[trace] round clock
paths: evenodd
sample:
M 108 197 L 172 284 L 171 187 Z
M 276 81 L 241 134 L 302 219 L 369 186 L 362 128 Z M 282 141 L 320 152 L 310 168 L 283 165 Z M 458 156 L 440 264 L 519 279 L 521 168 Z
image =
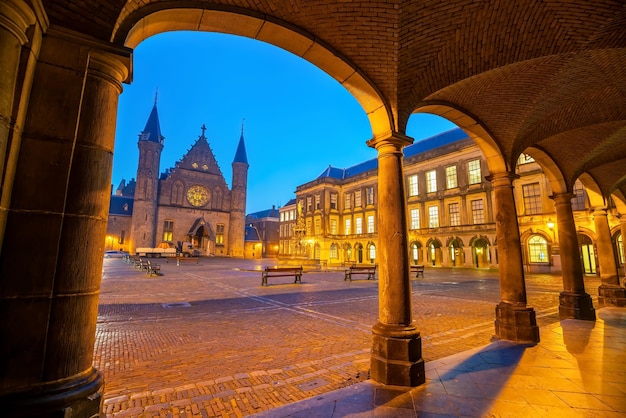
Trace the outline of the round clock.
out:
M 200 207 L 205 205 L 209 199 L 209 191 L 204 187 L 200 185 L 195 185 L 190 187 L 187 191 L 187 199 L 192 206 Z

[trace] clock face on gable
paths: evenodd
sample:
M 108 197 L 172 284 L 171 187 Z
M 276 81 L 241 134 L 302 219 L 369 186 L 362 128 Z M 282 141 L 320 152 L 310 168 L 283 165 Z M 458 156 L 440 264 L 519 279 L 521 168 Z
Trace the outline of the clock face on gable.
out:
M 210 195 L 208 190 L 204 187 L 200 185 L 195 185 L 188 188 L 187 193 L 187 199 L 189 203 L 193 206 L 200 207 L 205 205 L 209 200 Z

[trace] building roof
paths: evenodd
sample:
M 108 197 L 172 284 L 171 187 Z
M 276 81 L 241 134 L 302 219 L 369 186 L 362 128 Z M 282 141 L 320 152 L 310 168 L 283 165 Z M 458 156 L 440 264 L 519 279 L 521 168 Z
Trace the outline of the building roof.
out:
M 464 139 L 468 138 L 467 134 L 460 128 L 450 130 L 414 143 L 408 146 L 403 149 L 404 159 L 415 155 L 433 150 Z M 343 180 L 368 171 L 373 170 L 378 168 L 378 160 L 374 158 L 344 169 L 333 167 L 329 165 L 316 179 L 325 178 L 333 178 Z
M 126 216 L 131 216 L 133 211 L 133 204 L 134 200 L 133 197 L 112 195 L 111 197 L 109 211 L 109 215 Z
M 161 134 L 160 124 L 158 116 L 156 97 L 155 102 L 146 124 L 144 130 L 140 133 L 139 138 L 140 141 L 149 141 L 158 143 L 163 144 L 165 138 Z
M 244 240 L 247 241 L 261 241 L 258 232 L 257 228 L 254 227 L 250 225 L 246 225 L 245 230 L 245 236 Z
M 256 219 L 267 218 L 274 218 L 278 219 L 279 217 L 279 210 L 273 206 L 271 207 L 273 208 L 260 211 L 253 213 L 247 215 L 246 218 Z

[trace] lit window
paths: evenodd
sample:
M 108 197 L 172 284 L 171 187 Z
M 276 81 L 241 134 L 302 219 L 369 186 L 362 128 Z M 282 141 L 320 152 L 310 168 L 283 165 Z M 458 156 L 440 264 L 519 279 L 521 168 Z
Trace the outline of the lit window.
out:
M 369 256 L 370 260 L 375 260 L 376 258 L 376 249 L 375 245 L 371 244 L 369 247 Z
M 307 219 L 306 222 L 306 234 L 308 235 L 312 235 L 312 223 L 311 219 Z
M 523 198 L 524 202 L 525 214 L 528 215 L 537 214 L 541 213 L 541 194 L 539 183 L 533 183 L 529 184 L 522 185 Z
M 331 219 L 330 220 L 330 233 L 333 235 L 337 235 L 338 231 L 338 224 L 337 219 L 333 218 Z
M 410 212 L 410 229 L 419 229 L 420 227 L 420 218 L 419 209 L 411 209 Z
M 315 235 L 320 235 L 321 233 L 321 219 L 317 218 L 315 220 Z
M 350 209 L 351 207 L 351 194 L 349 193 L 345 193 L 344 198 L 344 209 Z
M 471 208 L 472 214 L 473 224 L 483 224 L 484 222 L 484 213 L 483 202 L 482 198 L 477 200 L 472 200 L 471 203 Z
M 174 221 L 173 221 L 168 220 L 164 221 L 164 226 L 163 241 L 170 242 L 174 241 L 173 240 L 173 235 Z
M 469 184 L 478 184 L 482 182 L 481 171 L 480 160 L 471 160 L 473 161 L 469 161 L 468 166 L 469 180 Z
M 449 225 L 452 226 L 458 226 L 461 224 L 460 219 L 460 207 L 458 203 L 452 203 L 448 205 L 449 217 Z
M 574 185 L 573 192 L 575 196 L 572 200 L 572 210 L 586 210 L 586 192 L 582 183 L 577 180 Z
M 321 207 L 321 198 L 320 194 L 316 194 L 315 197 L 315 210 L 319 210 Z
M 307 212 L 311 211 L 312 209 L 312 200 L 311 196 L 309 196 L 306 198 L 307 204 Z
M 526 154 L 522 153 L 518 158 L 517 163 L 519 165 L 521 165 L 533 162 L 535 161 L 532 157 Z
M 431 170 L 426 173 L 427 191 L 429 193 L 436 192 L 437 190 L 437 179 L 436 172 L 435 170 Z
M 374 203 L 374 188 L 371 186 L 366 188 L 366 200 L 367 198 L 366 204 L 369 205 L 373 205 Z
M 337 259 L 338 257 L 338 253 L 337 244 L 332 243 L 330 247 L 330 258 L 333 259 Z
M 446 176 L 446 188 L 448 189 L 452 189 L 458 187 L 457 172 L 457 167 L 455 166 L 450 166 L 445 168 Z
M 216 225 L 216 234 L 215 241 L 216 245 L 223 245 L 224 241 L 224 232 L 225 228 L 224 224 L 221 224 L 221 223 Z
M 355 196 L 355 207 L 357 208 L 362 206 L 361 191 L 362 190 L 358 190 L 354 192 Z
M 429 227 L 432 228 L 438 228 L 439 226 L 439 222 L 438 207 L 436 206 L 431 206 L 428 208 L 429 218 Z
M 286 213 L 282 212 L 280 214 L 280 220 L 282 223 L 285 219 L 285 214 Z
M 374 217 L 373 215 L 369 215 L 367 218 L 367 232 L 370 233 L 374 233 Z
M 537 235 L 533 235 L 528 241 L 529 261 L 532 263 L 548 263 L 547 250 L 547 241 L 541 236 Z
M 351 220 L 349 219 L 345 219 L 345 235 L 350 235 L 351 233 Z
M 357 217 L 355 220 L 355 233 L 358 234 L 362 234 L 362 219 L 361 217 Z
M 419 195 L 418 194 L 418 176 L 416 175 L 412 175 L 408 177 L 408 194 L 410 197 Z

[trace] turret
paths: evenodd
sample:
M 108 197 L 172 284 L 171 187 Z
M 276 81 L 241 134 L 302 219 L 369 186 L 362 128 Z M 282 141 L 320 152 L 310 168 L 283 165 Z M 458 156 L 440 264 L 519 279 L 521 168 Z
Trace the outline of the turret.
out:
M 238 257 L 240 258 L 244 256 L 245 222 L 245 218 L 247 191 L 247 176 L 249 164 L 248 163 L 244 139 L 244 128 L 242 123 L 241 135 L 232 165 L 232 177 L 231 206 L 229 236 L 229 253 L 231 257 Z
M 144 129 L 139 135 L 138 145 L 139 151 L 139 159 L 136 179 L 131 230 L 131 251 L 138 247 L 153 247 L 157 244 L 155 234 L 157 227 L 157 203 L 160 160 L 164 139 L 161 133 L 157 109 L 157 102 L 155 96 L 155 102 Z

